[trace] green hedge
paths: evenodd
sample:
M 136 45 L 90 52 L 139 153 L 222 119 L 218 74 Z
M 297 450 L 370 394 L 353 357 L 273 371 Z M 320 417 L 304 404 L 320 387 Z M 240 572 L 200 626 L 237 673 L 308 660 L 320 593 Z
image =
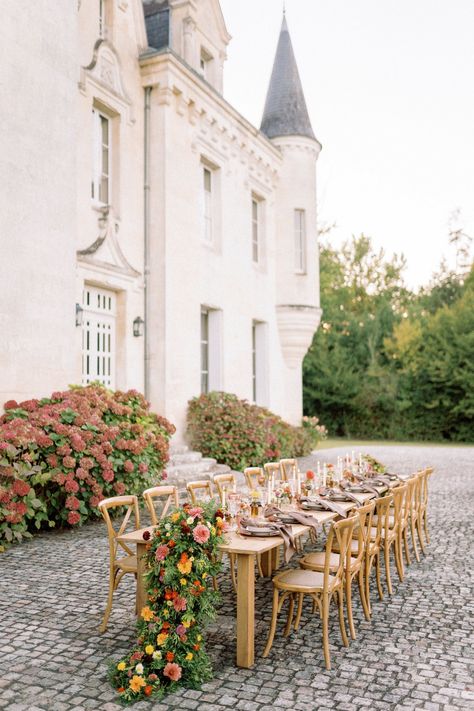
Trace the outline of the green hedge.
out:
M 282 458 L 308 455 L 317 445 L 318 441 L 325 436 L 325 428 L 319 425 L 317 418 L 304 418 L 301 427 L 294 427 L 275 414 L 266 409 L 239 399 L 233 394 L 222 392 L 212 392 L 190 400 L 188 409 L 187 428 L 191 446 L 206 455 L 237 470 L 242 470 L 248 466 L 259 466 L 266 462 Z

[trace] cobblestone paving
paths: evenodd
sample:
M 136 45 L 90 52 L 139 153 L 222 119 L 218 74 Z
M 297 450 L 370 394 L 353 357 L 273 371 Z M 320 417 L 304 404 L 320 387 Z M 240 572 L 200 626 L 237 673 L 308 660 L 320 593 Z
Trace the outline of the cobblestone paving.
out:
M 261 656 L 268 630 L 272 588 L 268 581 L 257 581 L 256 665 L 251 671 L 234 668 L 235 601 L 226 575 L 221 580 L 223 602 L 217 621 L 208 632 L 208 647 L 214 663 L 215 678 L 200 691 L 183 691 L 160 702 L 141 702 L 133 707 L 138 711 L 175 709 L 264 711 L 288 709 L 297 711 L 375 709 L 422 709 L 428 711 L 474 709 L 474 571 L 473 550 L 474 448 L 371 447 L 370 451 L 394 469 L 406 473 L 429 464 L 434 465 L 429 508 L 431 543 L 421 563 L 411 565 L 402 584 L 393 571 L 394 595 L 379 602 L 372 591 L 373 621 L 366 623 L 355 595 L 357 638 L 347 650 L 342 646 L 335 616 L 330 621 L 332 672 L 327 672 L 323 665 L 319 619 L 306 614 L 299 632 L 284 640 L 280 624 L 270 656 L 265 661 Z M 11 711 L 79 711 L 90 709 L 117 711 L 121 708 L 106 679 L 107 662 L 126 652 L 133 638 L 133 578 L 127 575 L 117 592 L 107 633 L 99 635 L 97 630 L 106 601 L 108 552 L 103 524 L 92 524 L 78 531 L 43 534 L 0 557 L 0 709 Z M 321 460 L 332 461 L 342 450 L 327 450 L 320 453 Z M 315 457 L 302 460 L 302 468 L 314 463 Z

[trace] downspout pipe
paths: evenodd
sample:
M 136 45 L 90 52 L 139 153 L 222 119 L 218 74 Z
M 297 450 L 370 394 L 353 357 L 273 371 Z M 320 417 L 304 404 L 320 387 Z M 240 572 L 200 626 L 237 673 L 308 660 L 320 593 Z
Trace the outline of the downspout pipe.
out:
M 150 127 L 151 105 L 151 95 L 152 87 L 145 87 L 144 106 L 144 319 L 145 323 L 144 330 L 144 394 L 146 399 L 149 399 L 150 391 L 150 374 L 149 369 L 150 359 L 149 318 L 150 313 L 149 304 L 149 256 L 150 250 L 149 246 L 150 236 Z

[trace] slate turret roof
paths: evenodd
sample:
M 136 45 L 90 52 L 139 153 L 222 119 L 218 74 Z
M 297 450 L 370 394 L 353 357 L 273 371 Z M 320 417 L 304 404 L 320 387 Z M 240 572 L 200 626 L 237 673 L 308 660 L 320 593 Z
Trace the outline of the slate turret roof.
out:
M 309 116 L 285 16 L 284 14 L 277 48 L 261 124 L 261 131 L 269 138 L 281 136 L 303 136 L 315 139 Z

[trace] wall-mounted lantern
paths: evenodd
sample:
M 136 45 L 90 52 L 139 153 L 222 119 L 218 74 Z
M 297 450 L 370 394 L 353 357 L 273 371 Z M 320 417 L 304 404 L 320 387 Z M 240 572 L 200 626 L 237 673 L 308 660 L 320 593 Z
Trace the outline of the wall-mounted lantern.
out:
M 82 326 L 83 322 L 83 316 L 84 310 L 80 304 L 76 302 L 75 319 L 75 323 L 76 327 Z
M 138 316 L 134 319 L 133 324 L 133 335 L 136 337 L 140 337 L 144 335 L 144 320 L 139 316 Z

